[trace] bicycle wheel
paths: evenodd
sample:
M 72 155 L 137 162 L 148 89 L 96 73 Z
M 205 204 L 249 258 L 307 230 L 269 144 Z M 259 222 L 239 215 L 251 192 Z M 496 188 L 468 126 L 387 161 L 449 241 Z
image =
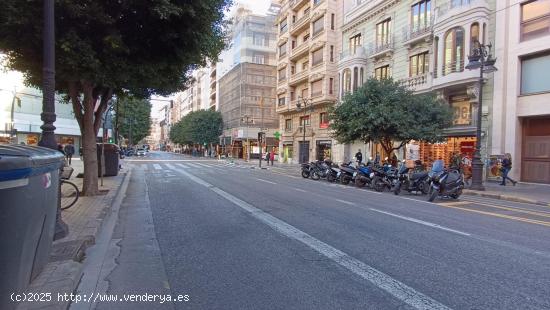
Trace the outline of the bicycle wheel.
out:
M 68 181 L 62 180 L 61 181 L 61 195 L 60 199 L 61 203 L 61 210 L 65 210 L 71 207 L 75 204 L 79 197 L 79 191 L 77 187 L 74 183 Z

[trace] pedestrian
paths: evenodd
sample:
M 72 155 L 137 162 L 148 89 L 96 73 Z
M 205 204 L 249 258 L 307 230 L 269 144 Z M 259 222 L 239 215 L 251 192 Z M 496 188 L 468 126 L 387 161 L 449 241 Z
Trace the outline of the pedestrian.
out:
M 58 151 L 65 155 L 64 149 L 62 144 L 58 144 L 57 149 Z
M 504 186 L 506 185 L 506 181 L 507 179 L 511 181 L 514 186 L 516 185 L 517 181 L 513 180 L 512 178 L 508 177 L 509 172 L 511 171 L 512 165 L 512 158 L 510 153 L 506 153 L 504 158 L 502 161 L 502 166 L 501 170 L 502 174 L 502 181 L 500 185 Z
M 362 160 L 362 156 L 361 149 L 358 149 L 358 151 L 355 155 L 356 161 L 359 163 L 357 164 L 361 164 Z
M 273 147 L 270 153 L 269 159 L 270 159 L 271 165 L 272 167 L 274 163 L 275 153 L 275 148 Z
M 64 150 L 67 161 L 70 166 L 72 161 L 72 156 L 74 155 L 75 149 L 73 144 L 71 143 L 73 142 L 69 142 L 69 144 L 65 145 Z

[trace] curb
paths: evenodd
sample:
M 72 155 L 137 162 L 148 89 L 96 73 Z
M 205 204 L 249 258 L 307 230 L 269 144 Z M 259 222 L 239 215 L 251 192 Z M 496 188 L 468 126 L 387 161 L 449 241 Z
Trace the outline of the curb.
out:
M 39 309 L 58 310 L 65 310 L 69 308 L 71 301 L 69 295 L 75 292 L 80 282 L 83 275 L 83 261 L 85 258 L 87 249 L 95 244 L 95 239 L 104 226 L 105 219 L 110 211 L 110 207 L 121 193 L 122 186 L 128 176 L 127 171 L 122 178 L 116 189 L 109 193 L 109 205 L 106 205 L 100 213 L 100 217 L 98 217 L 99 225 L 94 229 L 93 234 L 86 235 L 84 239 L 74 240 L 79 243 L 78 248 L 71 259 L 51 261 L 46 265 L 41 273 L 32 281 L 27 290 L 28 292 L 47 293 L 51 293 L 51 300 L 43 302 L 35 302 L 19 303 L 16 307 L 17 310 L 35 310 Z M 69 296 L 67 300 L 59 300 L 58 295 L 65 296 Z M 51 260 L 53 253 L 50 253 Z
M 463 191 L 464 195 L 478 196 L 495 199 L 508 201 L 515 202 L 533 204 L 548 207 L 550 207 L 550 202 L 534 200 L 521 197 L 505 195 L 477 191 L 465 189 Z

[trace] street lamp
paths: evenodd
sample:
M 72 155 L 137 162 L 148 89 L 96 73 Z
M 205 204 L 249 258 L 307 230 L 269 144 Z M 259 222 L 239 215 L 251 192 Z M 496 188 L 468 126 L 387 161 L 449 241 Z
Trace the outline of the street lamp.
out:
M 246 161 L 249 161 L 250 159 L 250 146 L 248 132 L 249 127 L 249 123 L 254 121 L 250 115 L 245 114 L 241 119 L 241 122 L 244 122 L 246 125 L 246 134 L 247 148 Z
M 484 190 L 483 182 L 482 178 L 483 174 L 483 167 L 484 165 L 481 159 L 480 148 L 481 150 L 481 134 L 482 112 L 483 77 L 484 73 L 491 73 L 497 71 L 497 68 L 493 65 L 496 63 L 496 59 L 491 54 L 492 44 L 485 45 L 477 41 L 478 42 L 473 43 L 477 46 L 472 51 L 472 55 L 468 56 L 469 63 L 467 64 L 465 68 L 471 70 L 479 69 L 479 78 L 478 82 L 479 86 L 478 104 L 478 108 L 476 130 L 476 141 L 475 150 L 472 163 L 472 180 L 471 189 L 478 190 Z
M 306 149 L 305 145 L 306 126 L 306 122 L 305 117 L 307 113 L 307 109 L 308 105 L 310 108 L 310 112 L 312 111 L 312 107 L 311 100 L 308 98 L 303 98 L 299 96 L 297 101 L 296 104 L 296 108 L 299 110 L 303 110 L 304 114 L 304 116 L 303 121 L 301 125 L 303 133 L 302 145 L 300 149 L 300 153 L 301 158 L 300 162 L 305 162 L 305 156 L 306 152 L 309 152 L 309 149 Z

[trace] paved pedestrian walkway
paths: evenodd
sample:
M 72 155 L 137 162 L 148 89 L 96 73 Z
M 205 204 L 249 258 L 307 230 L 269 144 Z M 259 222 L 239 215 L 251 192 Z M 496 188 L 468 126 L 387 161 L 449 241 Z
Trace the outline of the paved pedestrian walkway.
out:
M 28 309 L 67 309 L 70 304 L 70 300 L 58 300 L 58 294 L 70 294 L 74 292 L 82 276 L 82 262 L 87 248 L 95 243 L 95 237 L 101 229 L 103 220 L 110 213 L 110 208 L 121 187 L 127 173 L 127 169 L 122 169 L 117 177 L 105 177 L 103 186 L 100 186 L 100 190 L 103 194 L 99 196 L 87 197 L 80 197 L 76 204 L 67 210 L 62 211 L 62 218 L 69 228 L 68 236 L 53 242 L 50 261 L 38 277 L 34 279 L 27 291 L 37 293 L 41 292 L 51 293 L 51 301 L 19 303 L 17 310 Z M 81 190 L 83 179 L 75 177 L 83 171 L 83 164 L 78 158 L 72 160 L 73 173 L 70 181 L 75 183 Z
M 485 191 L 481 191 L 465 190 L 465 194 L 481 196 L 511 201 L 520 202 L 531 203 L 550 207 L 550 185 L 517 182 L 516 187 L 511 184 L 507 184 L 506 186 L 502 186 L 497 182 L 484 182 Z

